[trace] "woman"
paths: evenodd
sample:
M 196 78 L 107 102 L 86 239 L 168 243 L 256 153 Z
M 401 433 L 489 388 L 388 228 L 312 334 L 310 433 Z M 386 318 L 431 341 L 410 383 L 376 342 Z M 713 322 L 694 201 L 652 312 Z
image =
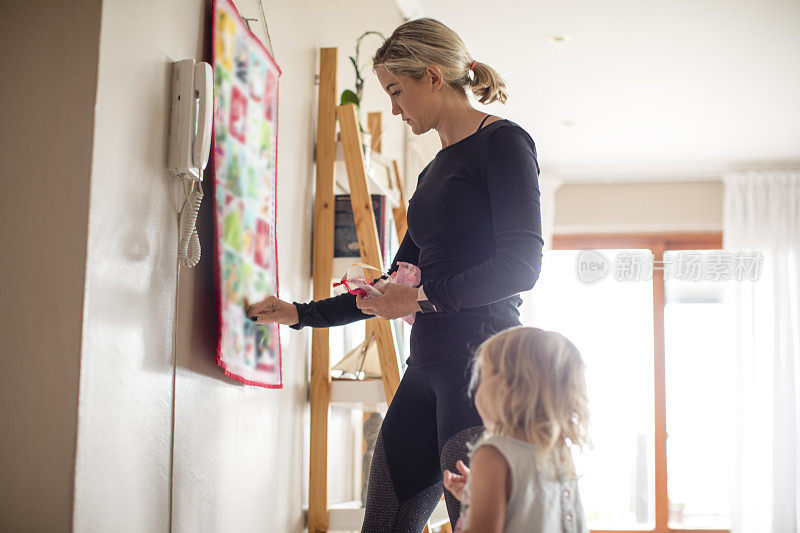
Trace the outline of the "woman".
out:
M 481 103 L 506 102 L 505 83 L 491 67 L 473 60 L 457 34 L 436 20 L 425 18 L 401 24 L 373 56 L 373 69 L 390 98 L 394 115 L 400 115 L 416 135 L 436 129 L 443 147 L 421 173 L 408 208 L 408 230 L 391 265 L 390 274 L 404 261 L 420 267 L 422 284 L 417 288 L 388 284 L 381 296 L 365 299 L 348 294 L 309 303 L 289 303 L 270 297 L 252 306 L 249 314 L 258 323 L 279 322 L 298 330 L 303 327 L 332 327 L 375 316 L 391 319 L 417 312 L 410 338 L 410 353 L 406 370 L 380 430 L 371 467 L 363 531 L 421 531 L 443 492 L 442 475 L 445 470 L 454 471 L 457 460 L 468 461 L 466 443 L 476 441 L 484 429 L 474 403 L 468 396 L 469 368 L 474 349 L 493 333 L 519 324 L 520 292 L 532 289 L 541 268 L 542 246 L 536 150 L 532 138 L 516 123 L 473 109 L 466 93 L 468 88 Z M 454 525 L 460 515 L 460 503 L 447 491 L 445 495 L 450 521 Z

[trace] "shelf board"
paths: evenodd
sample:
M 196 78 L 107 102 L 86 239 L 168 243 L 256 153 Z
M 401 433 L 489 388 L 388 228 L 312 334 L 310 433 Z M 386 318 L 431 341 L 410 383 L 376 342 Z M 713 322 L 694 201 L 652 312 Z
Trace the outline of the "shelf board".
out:
M 328 519 L 328 529 L 332 531 L 340 530 L 360 530 L 362 526 L 365 513 L 365 509 L 361 505 L 360 499 L 352 501 L 330 504 Z M 450 521 L 443 497 L 438 503 L 428 522 L 430 527 L 438 527 Z
M 375 410 L 386 407 L 385 391 L 382 380 L 377 379 L 361 380 L 343 380 L 333 379 L 331 382 L 331 397 L 330 402 L 332 405 L 341 406 L 362 407 L 366 409 Z
M 345 502 L 330 505 L 328 517 L 328 530 L 360 530 L 362 525 L 365 513 L 365 509 L 361 507 L 361 500 Z

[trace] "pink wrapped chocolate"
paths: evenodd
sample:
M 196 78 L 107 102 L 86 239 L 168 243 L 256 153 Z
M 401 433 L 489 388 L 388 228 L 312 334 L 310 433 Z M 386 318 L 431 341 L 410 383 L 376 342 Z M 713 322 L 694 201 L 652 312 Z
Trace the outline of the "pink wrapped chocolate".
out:
M 376 281 L 368 281 L 364 269 L 381 270 L 363 263 L 358 263 L 351 265 L 340 282 L 334 283 L 334 287 L 342 285 L 349 293 L 368 298 L 380 295 L 380 290 L 388 283 L 394 283 L 405 286 L 418 287 L 421 280 L 421 273 L 419 268 L 411 263 L 399 262 L 397 270 L 390 275 L 388 279 L 381 278 Z M 413 313 L 401 318 L 409 324 L 414 324 L 415 314 Z

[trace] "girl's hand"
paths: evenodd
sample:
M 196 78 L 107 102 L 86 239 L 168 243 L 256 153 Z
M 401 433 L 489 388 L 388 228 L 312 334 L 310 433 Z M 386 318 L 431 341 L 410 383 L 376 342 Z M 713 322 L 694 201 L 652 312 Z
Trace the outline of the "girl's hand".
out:
M 466 497 L 466 484 L 471 470 L 460 460 L 458 460 L 456 466 L 462 475 L 455 474 L 449 470 L 445 470 L 443 477 L 443 483 L 446 489 L 450 491 L 456 499 L 463 503 L 469 503 L 464 501 Z
M 264 325 L 270 323 L 275 323 L 289 325 L 297 324 L 299 320 L 297 309 L 294 304 L 281 300 L 273 296 L 269 296 L 263 300 L 248 306 L 248 301 L 244 301 L 247 308 L 247 316 L 257 324 Z
M 394 283 L 388 283 L 379 290 L 383 293 L 379 296 L 373 296 L 369 298 L 356 297 L 356 306 L 364 313 L 378 316 L 385 319 L 393 319 L 405 316 L 421 310 L 417 302 L 418 289 L 414 287 L 405 286 Z

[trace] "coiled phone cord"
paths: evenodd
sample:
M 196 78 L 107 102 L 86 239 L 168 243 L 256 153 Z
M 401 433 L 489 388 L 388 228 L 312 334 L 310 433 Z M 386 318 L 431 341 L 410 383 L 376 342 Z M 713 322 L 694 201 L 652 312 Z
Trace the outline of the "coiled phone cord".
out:
M 204 195 L 201 182 L 193 179 L 182 178 L 184 182 L 184 191 L 186 196 L 181 210 L 179 228 L 180 235 L 179 248 L 179 259 L 181 263 L 188 267 L 193 267 L 198 264 L 201 256 L 201 251 L 198 233 L 196 227 L 196 222 L 201 202 Z M 191 181 L 191 188 L 187 193 L 186 189 L 186 181 Z M 200 177 L 202 181 L 202 173 Z

